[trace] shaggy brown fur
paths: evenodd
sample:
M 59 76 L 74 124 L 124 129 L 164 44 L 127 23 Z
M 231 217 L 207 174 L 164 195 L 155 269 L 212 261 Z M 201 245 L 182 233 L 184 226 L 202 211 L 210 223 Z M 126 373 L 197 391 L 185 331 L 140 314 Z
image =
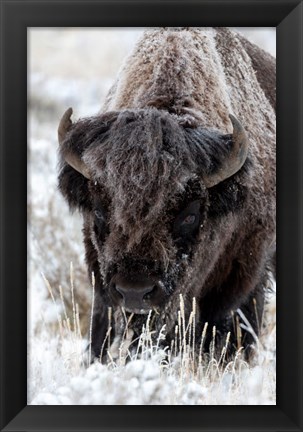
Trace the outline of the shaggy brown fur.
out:
M 98 357 L 107 329 L 107 306 L 114 308 L 114 333 L 122 333 L 122 315 L 110 292 L 110 285 L 118 273 L 129 279 L 145 273 L 161 287 L 161 307 L 155 317 L 155 325 L 160 329 L 165 323 L 169 338 L 173 334 L 179 303 L 179 293 L 184 295 L 186 312 L 190 313 L 193 296 L 198 301 L 197 333 L 206 321 L 217 327 L 218 335 L 232 331 L 231 351 L 238 347 L 232 314 L 239 307 L 250 321 L 254 331 L 258 333 L 263 307 L 264 293 L 275 242 L 275 113 L 272 107 L 274 78 L 270 75 L 267 86 L 262 70 L 274 71 L 271 66 L 267 69 L 267 57 L 257 48 L 245 43 L 241 37 L 227 29 L 165 28 L 146 32 L 124 65 L 104 104 L 100 115 L 73 123 L 61 146 L 60 188 L 71 207 L 81 208 L 84 219 L 84 239 L 89 273 L 95 273 L 97 298 L 95 310 L 92 347 Z M 205 178 L 221 169 L 232 145 L 230 113 L 234 113 L 245 128 L 249 141 L 249 152 L 245 163 L 237 173 L 209 189 L 205 185 Z M 65 158 L 69 151 L 81 159 L 90 173 L 90 180 L 66 163 Z M 195 205 L 198 225 L 187 231 L 177 222 Z M 135 315 L 131 323 L 136 336 L 140 334 L 146 316 Z M 253 341 L 252 334 L 244 331 L 242 341 L 246 349 Z
M 273 108 L 276 112 L 276 62 L 274 58 L 269 54 L 252 43 L 239 34 L 238 37 L 251 59 L 252 65 L 256 72 L 256 76 L 260 85 Z

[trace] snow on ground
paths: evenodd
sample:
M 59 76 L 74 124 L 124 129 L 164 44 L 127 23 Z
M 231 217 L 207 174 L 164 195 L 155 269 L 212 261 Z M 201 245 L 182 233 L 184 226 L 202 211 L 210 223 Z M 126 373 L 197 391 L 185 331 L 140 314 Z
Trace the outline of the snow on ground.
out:
M 29 93 L 28 140 L 29 144 L 28 169 L 29 188 L 28 203 L 28 241 L 29 247 L 28 270 L 28 404 L 139 404 L 275 404 L 275 294 L 270 295 L 266 317 L 268 324 L 259 344 L 255 363 L 249 366 L 240 358 L 225 367 L 214 364 L 201 364 L 199 371 L 194 371 L 187 356 L 173 359 L 157 349 L 142 359 L 135 355 L 133 361 L 124 365 L 114 360 L 108 367 L 97 362 L 86 368 L 89 320 L 92 289 L 87 279 L 81 229 L 81 217 L 75 212 L 72 216 L 56 187 L 57 151 L 57 127 L 62 114 L 68 106 L 73 106 L 75 118 L 95 114 L 99 110 L 104 97 L 124 59 L 143 30 L 139 29 L 28 29 L 29 57 L 28 85 Z M 245 28 L 245 33 L 251 40 L 262 44 L 270 53 L 275 54 L 275 31 L 271 29 L 257 29 Z
M 88 352 L 85 348 L 89 342 L 81 337 L 78 330 L 70 330 L 66 324 L 59 330 L 51 325 L 57 314 L 55 306 L 45 303 L 41 317 L 41 328 L 29 337 L 28 404 L 36 405 L 139 405 L 143 404 L 160 405 L 270 405 L 275 404 L 276 383 L 275 376 L 275 325 L 269 325 L 270 331 L 261 339 L 254 365 L 250 366 L 240 358 L 223 366 L 215 361 L 201 363 L 197 369 L 193 370 L 191 360 L 187 355 L 172 357 L 163 350 L 152 348 L 152 354 L 143 346 L 141 357 L 135 354 L 132 361 L 125 364 L 123 355 L 108 365 L 103 365 L 97 362 L 86 368 Z M 275 300 L 273 294 L 268 306 L 274 310 L 268 316 L 274 318 Z M 43 314 L 48 308 L 48 315 Z

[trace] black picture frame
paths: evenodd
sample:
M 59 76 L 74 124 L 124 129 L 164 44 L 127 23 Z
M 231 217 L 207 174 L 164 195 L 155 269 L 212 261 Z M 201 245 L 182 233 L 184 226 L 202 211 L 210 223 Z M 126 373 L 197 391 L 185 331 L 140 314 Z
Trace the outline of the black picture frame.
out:
M 0 292 L 1 346 L 1 431 L 41 431 L 45 430 L 100 431 L 250 431 L 302 431 L 302 292 L 302 131 L 302 76 L 302 51 L 303 8 L 301 0 L 264 0 L 238 1 L 234 0 L 142 1 L 123 1 L 67 0 L 63 1 L 1 0 L 1 177 L 1 288 Z M 277 30 L 277 141 L 278 157 L 277 164 L 278 208 L 277 299 L 277 406 L 94 406 L 27 406 L 27 239 L 26 235 L 27 157 L 26 137 L 27 133 L 27 27 L 137 27 L 162 26 L 275 26 Z

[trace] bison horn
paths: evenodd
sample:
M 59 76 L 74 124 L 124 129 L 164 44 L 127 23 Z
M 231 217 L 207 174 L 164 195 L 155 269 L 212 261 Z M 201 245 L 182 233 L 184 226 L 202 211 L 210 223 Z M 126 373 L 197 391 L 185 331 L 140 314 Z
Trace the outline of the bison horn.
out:
M 61 145 L 65 138 L 67 133 L 71 127 L 72 125 L 71 116 L 73 112 L 72 108 L 71 107 L 67 109 L 63 115 L 59 124 L 58 131 L 58 140 L 60 145 Z
M 88 179 L 90 179 L 89 171 L 87 167 L 82 160 L 80 156 L 74 154 L 70 151 L 63 151 L 65 161 L 73 168 L 84 176 Z M 63 115 L 59 124 L 58 131 L 58 137 L 59 145 L 61 146 L 68 132 L 72 126 L 71 116 L 73 112 L 72 108 L 68 108 Z
M 237 118 L 230 114 L 229 116 L 233 126 L 232 143 L 232 147 L 230 152 L 228 156 L 224 161 L 222 165 L 217 172 L 209 176 L 204 178 L 204 182 L 207 188 L 212 187 L 230 177 L 238 171 L 239 171 L 245 162 L 248 152 L 248 139 L 244 129 L 240 122 L 237 119 Z

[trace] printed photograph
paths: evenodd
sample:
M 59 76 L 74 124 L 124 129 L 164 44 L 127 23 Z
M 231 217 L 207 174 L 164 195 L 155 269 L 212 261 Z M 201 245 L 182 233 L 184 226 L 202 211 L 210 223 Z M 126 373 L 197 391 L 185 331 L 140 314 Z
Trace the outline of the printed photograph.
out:
M 28 405 L 276 405 L 276 28 L 163 27 L 159 28 L 28 28 Z

